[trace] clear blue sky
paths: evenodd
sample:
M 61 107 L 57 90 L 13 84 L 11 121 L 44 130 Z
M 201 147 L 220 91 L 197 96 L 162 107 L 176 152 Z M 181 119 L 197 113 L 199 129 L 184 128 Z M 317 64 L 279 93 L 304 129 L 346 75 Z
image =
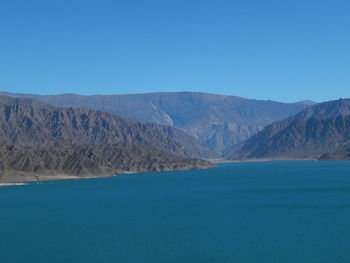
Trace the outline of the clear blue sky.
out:
M 228 1 L 158 0 L 126 1 L 82 0 L 1 0 L 0 5 L 0 90 L 27 93 L 56 94 L 60 93 L 107 94 L 135 93 L 161 91 L 198 91 L 241 96 L 251 98 L 290 101 L 309 99 L 320 101 L 350 96 L 350 1 L 326 0 L 254 0 Z

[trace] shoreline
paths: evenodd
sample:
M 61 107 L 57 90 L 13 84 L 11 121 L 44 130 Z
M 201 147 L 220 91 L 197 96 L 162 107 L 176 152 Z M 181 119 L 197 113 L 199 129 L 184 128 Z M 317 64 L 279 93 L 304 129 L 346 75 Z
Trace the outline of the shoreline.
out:
M 10 186 L 14 186 L 27 185 L 30 183 L 28 182 L 21 182 L 15 183 L 16 182 L 12 183 L 0 183 L 0 187 Z
M 291 159 L 284 159 L 266 158 L 262 158 L 260 159 L 256 159 L 238 160 L 218 160 L 212 161 L 213 164 L 228 163 L 241 163 L 258 162 L 265 162 L 282 161 L 317 161 L 317 160 L 313 158 L 309 158 Z
M 87 176 L 65 175 L 58 175 L 50 176 L 46 175 L 38 176 L 29 176 L 28 180 L 24 181 L 20 180 L 12 182 L 0 182 L 0 187 L 13 186 L 20 186 L 33 184 L 43 182 L 55 181 L 74 180 L 96 179 L 101 178 L 115 177 L 119 175 L 128 174 L 147 173 L 147 171 L 125 171 L 121 171 L 121 172 L 111 175 L 110 174 L 97 176 Z M 266 158 L 261 159 L 257 159 L 239 160 L 211 160 L 210 162 L 215 166 L 215 164 L 228 163 L 247 163 L 256 162 L 289 161 L 318 161 L 315 159 L 310 158 L 308 159 L 282 159 Z M 156 171 L 159 172 L 167 172 L 176 171 L 193 170 L 191 169 L 180 169 L 176 170 L 172 170 Z M 206 170 L 214 167 L 204 168 Z M 198 170 L 203 170 L 201 169 L 195 169 Z M 149 172 L 155 172 L 153 171 L 148 171 Z
M 48 176 L 36 176 L 35 178 L 31 178 L 25 181 L 11 182 L 0 182 L 0 187 L 13 186 L 17 186 L 28 185 L 43 182 L 57 181 L 74 180 L 94 179 L 103 178 L 114 177 L 120 174 L 114 174 L 116 175 L 112 175 L 92 176 L 76 176 L 70 175 Z
M 167 172 L 178 171 L 195 170 L 193 169 L 176 169 L 174 170 L 152 171 L 120 171 L 114 174 L 108 174 L 96 176 L 91 175 L 87 176 L 66 175 L 62 174 L 47 176 L 49 175 L 42 175 L 38 176 L 32 175 L 28 176 L 27 180 L 23 181 L 24 180 L 20 180 L 12 182 L 0 182 L 0 187 L 13 186 L 28 185 L 43 182 L 55 181 L 74 180 L 96 179 L 103 178 L 115 177 L 120 175 L 127 174 L 147 173 L 152 172 Z M 214 165 L 211 167 L 194 169 L 197 170 L 204 170 L 209 169 L 215 167 Z

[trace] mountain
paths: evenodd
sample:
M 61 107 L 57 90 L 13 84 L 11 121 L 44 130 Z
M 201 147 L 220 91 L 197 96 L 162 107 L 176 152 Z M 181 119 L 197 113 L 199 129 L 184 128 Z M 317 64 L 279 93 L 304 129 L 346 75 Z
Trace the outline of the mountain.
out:
M 283 103 L 271 101 L 254 100 L 237 97 L 194 92 L 175 92 L 173 93 L 155 93 L 120 95 L 101 95 L 85 96 L 72 94 L 52 95 L 17 94 L 3 93 L 3 94 L 15 97 L 23 97 L 35 99 L 50 104 L 63 107 L 72 107 L 87 108 L 105 111 L 120 115 L 127 118 L 177 127 L 196 138 L 202 143 L 220 155 L 228 148 L 248 138 L 259 131 L 267 125 L 290 116 L 291 116 L 313 103 L 309 101 L 294 103 Z
M 80 143 L 70 143 L 58 140 L 46 144 L 33 147 L 25 147 L 3 143 L 0 147 L 0 182 L 18 182 L 42 180 L 76 178 L 83 178 L 109 176 L 119 173 L 131 172 L 162 171 L 185 169 L 203 169 L 211 167 L 211 164 L 203 160 L 183 157 L 166 153 L 137 144 L 121 142 L 113 145 Z
M 141 122 L 130 120 L 105 112 L 87 109 L 73 108 L 63 108 L 49 105 L 29 99 L 12 98 L 4 96 L 0 96 L 0 138 L 6 138 L 12 143 L 18 145 L 31 145 L 29 146 L 44 144 L 59 139 L 72 140 L 76 142 L 103 144 L 114 144 L 120 142 L 132 142 L 173 154 L 182 156 L 208 158 L 215 157 L 215 154 L 195 140 L 194 138 L 182 131 L 172 127 L 154 124 L 141 123 Z
M 212 152 L 183 131 L 170 127 L 154 124 L 148 124 L 126 119 L 106 112 L 86 109 L 72 108 L 63 108 L 49 105 L 29 99 L 23 99 L 0 96 L 0 182 L 7 182 L 54 179 L 79 177 L 103 176 L 112 175 L 119 172 L 165 171 L 170 170 L 207 168 L 212 166 L 209 162 L 195 158 L 195 156 L 213 156 Z
M 226 158 L 233 159 L 270 158 L 288 159 L 303 158 L 317 158 L 324 153 L 340 147 L 350 140 L 350 99 L 340 99 L 340 100 L 325 102 L 311 106 L 291 117 L 285 120 L 276 122 L 266 127 L 261 131 L 244 142 L 232 148 L 225 153 Z

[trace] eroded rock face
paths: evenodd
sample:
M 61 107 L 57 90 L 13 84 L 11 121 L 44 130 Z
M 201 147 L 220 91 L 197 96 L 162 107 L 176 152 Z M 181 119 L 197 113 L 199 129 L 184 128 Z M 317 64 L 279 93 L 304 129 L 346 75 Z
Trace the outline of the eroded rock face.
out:
M 318 104 L 310 107 L 302 111 L 294 116 L 282 121 L 276 122 L 266 127 L 258 133 L 239 145 L 226 152 L 226 157 L 232 159 L 270 158 L 308 158 L 317 159 L 320 155 L 338 148 L 350 141 L 350 99 L 342 99 L 340 100 L 327 102 Z

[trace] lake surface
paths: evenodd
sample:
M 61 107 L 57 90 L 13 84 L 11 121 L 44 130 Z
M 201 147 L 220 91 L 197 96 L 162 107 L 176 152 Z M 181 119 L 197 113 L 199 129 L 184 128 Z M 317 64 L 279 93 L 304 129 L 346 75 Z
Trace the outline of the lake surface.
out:
M 292 162 L 234 163 L 219 164 L 216 168 L 203 171 L 186 171 L 125 175 L 112 178 L 72 181 L 47 182 L 25 186 L 0 187 L 0 263 L 63 263 L 115 262 L 122 263 L 287 263 L 350 263 L 350 162 Z

